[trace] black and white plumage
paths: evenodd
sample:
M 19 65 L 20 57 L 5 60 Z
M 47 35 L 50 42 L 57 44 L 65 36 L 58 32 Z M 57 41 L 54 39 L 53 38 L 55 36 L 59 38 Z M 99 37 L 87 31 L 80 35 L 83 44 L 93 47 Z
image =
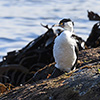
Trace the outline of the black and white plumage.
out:
M 87 48 L 86 42 L 80 37 L 75 34 L 72 35 L 72 36 L 76 41 L 79 51 L 84 49 Z
M 77 44 L 75 38 L 74 39 L 72 35 L 76 33 L 73 32 L 73 28 L 74 24 L 70 19 L 64 19 L 60 21 L 59 24 L 60 25 L 53 25 L 55 26 L 59 26 L 63 28 L 64 30 L 60 35 L 56 37 L 54 44 L 53 53 L 55 59 L 56 65 L 54 66 L 62 71 L 64 71 L 68 72 L 73 69 L 75 69 L 75 67 L 77 63 L 78 53 Z

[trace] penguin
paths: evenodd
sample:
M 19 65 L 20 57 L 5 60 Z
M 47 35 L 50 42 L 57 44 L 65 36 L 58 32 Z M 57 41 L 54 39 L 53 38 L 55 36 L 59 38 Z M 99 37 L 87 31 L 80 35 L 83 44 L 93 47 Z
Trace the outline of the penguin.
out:
M 58 25 L 53 25 L 55 26 L 53 27 L 58 26 L 62 28 L 63 28 L 63 30 L 61 34 L 55 38 L 53 49 L 53 55 L 56 63 L 55 65 L 55 69 L 52 74 L 50 78 L 53 78 L 58 76 L 64 73 L 65 72 L 70 72 L 71 70 L 75 70 L 77 65 L 78 53 L 78 49 L 77 42 L 75 38 L 72 36 L 75 36 L 74 29 L 73 31 L 74 23 L 71 19 L 62 19 L 59 23 Z

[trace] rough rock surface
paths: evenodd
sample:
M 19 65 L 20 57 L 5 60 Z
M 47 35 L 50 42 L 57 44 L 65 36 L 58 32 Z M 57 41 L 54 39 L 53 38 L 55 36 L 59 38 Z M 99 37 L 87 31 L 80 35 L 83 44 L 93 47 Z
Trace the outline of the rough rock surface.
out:
M 34 82 L 30 84 L 26 84 L 23 86 L 17 87 L 12 90 L 5 93 L 0 96 L 0 100 L 99 100 L 100 98 L 100 48 L 98 47 L 99 48 L 95 48 L 84 50 L 83 50 L 80 52 L 79 53 L 78 69 L 75 72 L 71 73 L 66 73 L 56 78 L 43 80 L 38 81 L 34 83 Z

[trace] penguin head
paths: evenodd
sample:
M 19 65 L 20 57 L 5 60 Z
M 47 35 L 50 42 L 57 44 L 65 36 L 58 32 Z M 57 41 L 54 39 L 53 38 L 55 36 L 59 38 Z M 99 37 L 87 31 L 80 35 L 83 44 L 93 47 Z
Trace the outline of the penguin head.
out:
M 74 25 L 74 23 L 70 20 L 72 19 L 63 19 L 59 22 L 59 26 L 63 28 L 68 27 L 73 27 Z
M 54 25 L 54 26 L 58 26 L 64 29 L 65 30 L 73 31 L 74 22 L 71 21 L 71 19 L 62 19 L 59 23 L 58 25 Z

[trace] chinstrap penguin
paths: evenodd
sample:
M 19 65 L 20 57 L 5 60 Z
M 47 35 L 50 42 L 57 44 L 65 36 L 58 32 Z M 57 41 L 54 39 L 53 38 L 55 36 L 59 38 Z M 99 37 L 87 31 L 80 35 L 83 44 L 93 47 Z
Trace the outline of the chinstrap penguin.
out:
M 78 50 L 77 43 L 75 39 L 74 37 L 73 39 L 73 35 L 75 35 L 74 31 L 73 30 L 74 23 L 69 19 L 62 19 L 59 23 L 58 25 L 54 25 L 54 26 L 58 26 L 62 28 L 63 28 L 63 32 L 58 36 L 56 38 L 54 42 L 53 53 L 54 58 L 56 63 L 55 65 L 56 69 L 54 71 L 51 76 L 52 77 L 50 78 L 55 77 L 59 75 L 64 72 L 68 72 L 74 69 L 76 69 L 77 62 L 78 56 Z

